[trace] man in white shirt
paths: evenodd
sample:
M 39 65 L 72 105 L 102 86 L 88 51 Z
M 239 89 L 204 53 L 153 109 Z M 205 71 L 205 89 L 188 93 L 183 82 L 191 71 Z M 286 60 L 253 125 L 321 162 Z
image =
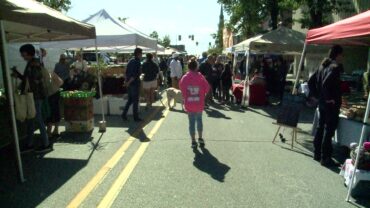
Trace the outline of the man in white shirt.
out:
M 174 53 L 172 57 L 173 59 L 170 64 L 170 70 L 171 74 L 172 86 L 174 88 L 179 89 L 179 82 L 181 78 L 183 73 L 182 71 L 182 67 L 180 61 L 178 60 L 179 54 L 175 53 Z

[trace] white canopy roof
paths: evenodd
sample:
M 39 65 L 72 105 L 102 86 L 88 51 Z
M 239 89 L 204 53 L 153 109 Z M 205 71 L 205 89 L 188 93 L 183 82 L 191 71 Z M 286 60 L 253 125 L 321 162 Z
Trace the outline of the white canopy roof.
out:
M 0 20 L 4 20 L 4 24 L 6 35 L 6 40 L 9 42 L 20 42 L 31 41 L 38 42 L 56 40 L 70 40 L 95 38 L 95 30 L 94 26 L 80 22 L 68 17 L 57 11 L 45 6 L 38 2 L 31 0 L 0 0 Z
M 111 16 L 104 10 L 100 10 L 100 11 L 83 21 L 83 22 L 94 25 L 96 29 L 97 38 L 97 45 L 99 48 L 104 47 L 144 47 L 154 49 L 156 49 L 157 45 L 157 41 L 154 39 L 135 31 L 129 26 L 116 19 Z M 48 48 L 87 48 L 95 46 L 95 40 L 85 40 L 83 41 L 67 41 L 46 43 L 41 46 Z
M 233 46 L 233 52 L 242 52 L 250 50 L 251 52 L 260 53 L 270 53 L 293 54 L 300 54 L 302 50 L 304 44 L 305 38 L 305 34 L 283 27 L 277 29 L 264 34 L 258 35 L 248 39 L 240 43 Z
M 136 47 L 137 46 L 112 46 L 108 47 L 98 47 L 99 51 L 108 52 L 115 52 L 124 54 L 127 53 L 132 53 Z M 149 48 L 145 47 L 141 47 L 144 53 L 153 53 L 155 52 L 160 53 L 165 51 L 165 48 L 162 46 L 158 44 L 156 49 Z M 91 51 L 95 50 L 95 47 L 92 47 L 88 48 L 84 48 L 85 51 Z

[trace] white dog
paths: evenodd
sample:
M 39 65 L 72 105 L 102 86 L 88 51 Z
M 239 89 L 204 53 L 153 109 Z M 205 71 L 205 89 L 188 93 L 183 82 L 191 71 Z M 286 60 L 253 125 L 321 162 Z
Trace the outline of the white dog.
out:
M 173 88 L 169 88 L 163 91 L 165 91 L 167 95 L 167 104 L 170 109 L 172 109 L 177 105 L 175 104 L 180 103 L 182 107 L 183 111 L 184 110 L 183 103 L 183 99 L 181 91 L 177 89 Z M 171 104 L 173 100 L 173 105 L 171 105 Z

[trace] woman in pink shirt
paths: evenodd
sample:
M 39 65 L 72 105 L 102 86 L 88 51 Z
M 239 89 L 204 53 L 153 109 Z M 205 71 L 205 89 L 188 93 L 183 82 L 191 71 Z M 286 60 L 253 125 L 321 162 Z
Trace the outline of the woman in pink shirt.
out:
M 189 71 L 183 76 L 180 82 L 180 88 L 184 101 L 185 110 L 188 114 L 189 122 L 189 131 L 191 136 L 192 142 L 192 147 L 195 148 L 197 147 L 197 143 L 195 139 L 195 132 L 196 134 L 195 126 L 197 123 L 197 129 L 199 138 L 198 140 L 200 147 L 205 145 L 204 139 L 202 137 L 203 130 L 202 113 L 204 109 L 205 103 L 205 97 L 210 89 L 210 87 L 207 81 L 202 74 L 198 72 L 198 64 L 195 58 L 192 58 L 189 63 L 188 66 Z

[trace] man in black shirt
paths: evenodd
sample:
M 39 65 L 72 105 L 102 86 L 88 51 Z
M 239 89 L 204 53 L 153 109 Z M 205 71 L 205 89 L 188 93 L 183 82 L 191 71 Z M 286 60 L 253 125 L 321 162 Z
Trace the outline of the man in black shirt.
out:
M 340 76 L 341 64 L 343 57 L 343 49 L 340 45 L 336 45 L 331 48 L 329 54 L 329 58 L 326 58 L 321 65 L 317 73 L 317 81 L 316 85 L 318 89 L 317 90 L 319 93 L 319 108 L 320 114 L 319 119 L 319 123 L 315 137 L 314 142 L 314 159 L 321 162 L 322 166 L 332 166 L 336 165 L 331 158 L 332 154 L 332 137 L 333 137 L 338 124 L 341 102 L 342 101 L 340 87 Z
M 208 58 L 204 62 L 200 64 L 199 68 L 199 72 L 204 76 L 210 85 L 211 87 L 212 85 L 212 79 L 211 72 L 213 71 L 213 67 L 215 63 L 215 57 L 211 55 L 209 55 Z M 210 101 L 212 100 L 212 89 L 207 95 L 207 100 Z
M 134 120 L 137 122 L 143 121 L 139 118 L 138 113 L 138 112 L 140 93 L 140 86 L 141 82 L 140 79 L 141 71 L 141 67 L 142 49 L 138 48 L 136 48 L 134 52 L 134 58 L 131 59 L 128 64 L 127 67 L 125 78 L 125 86 L 127 87 L 128 93 L 128 100 L 125 107 L 121 117 L 122 117 L 123 120 L 127 120 L 127 113 L 131 104 L 133 105 L 133 112 Z

